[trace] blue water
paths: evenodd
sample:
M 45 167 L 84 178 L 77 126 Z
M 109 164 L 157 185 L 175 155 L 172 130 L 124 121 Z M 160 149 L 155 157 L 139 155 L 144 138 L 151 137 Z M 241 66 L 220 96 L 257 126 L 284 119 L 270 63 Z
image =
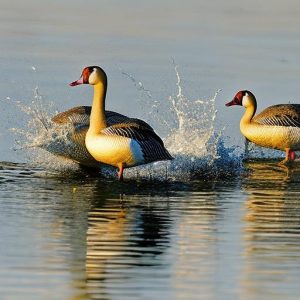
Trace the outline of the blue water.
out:
M 299 4 L 292 0 L 283 3 L 271 1 L 186 1 L 74 1 L 2 0 L 0 4 L 0 65 L 1 69 L 0 94 L 1 110 L 0 129 L 0 299 L 271 299 L 298 299 L 300 274 L 299 209 L 299 162 L 289 169 L 276 165 L 283 153 L 254 148 L 249 153 L 250 161 L 245 162 L 244 141 L 239 131 L 239 120 L 243 112 L 242 108 L 224 108 L 239 89 L 249 89 L 257 96 L 258 111 L 272 104 L 298 102 L 298 86 L 300 55 L 298 38 L 300 33 Z M 104 68 L 108 76 L 107 108 L 148 121 L 162 137 L 176 159 L 171 163 L 156 164 L 125 171 L 125 183 L 116 182 L 114 172 L 104 178 L 84 173 L 75 164 L 59 159 L 31 146 L 45 140 L 51 143 L 52 136 L 44 131 L 40 119 L 49 121 L 56 113 L 78 105 L 91 105 L 92 90 L 86 86 L 72 88 L 67 85 L 78 78 L 83 67 L 96 64 Z
M 225 181 L 196 181 L 188 183 L 159 183 L 128 181 L 124 183 L 74 175 L 68 177 L 51 174 L 39 169 L 27 169 L 25 164 L 2 164 L 0 192 L 1 198 L 1 224 L 0 231 L 3 242 L 0 249 L 1 265 L 1 291 L 2 299 L 107 299 L 151 299 L 155 298 L 174 299 L 229 299 L 242 298 L 259 299 L 263 298 L 296 299 L 300 274 L 299 269 L 299 186 L 300 170 L 296 168 L 288 175 L 273 162 L 254 162 L 246 164 L 249 175 Z

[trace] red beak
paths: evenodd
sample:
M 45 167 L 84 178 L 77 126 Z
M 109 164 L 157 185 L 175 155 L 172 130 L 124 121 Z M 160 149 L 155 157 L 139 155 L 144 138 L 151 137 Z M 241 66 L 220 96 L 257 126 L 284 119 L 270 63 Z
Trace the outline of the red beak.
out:
M 228 106 L 238 105 L 239 103 L 237 102 L 239 102 L 237 98 L 235 97 L 233 100 L 225 104 L 228 108 Z
M 73 86 L 79 85 L 84 83 L 83 80 L 83 76 L 82 76 L 76 81 L 72 82 L 68 85 Z

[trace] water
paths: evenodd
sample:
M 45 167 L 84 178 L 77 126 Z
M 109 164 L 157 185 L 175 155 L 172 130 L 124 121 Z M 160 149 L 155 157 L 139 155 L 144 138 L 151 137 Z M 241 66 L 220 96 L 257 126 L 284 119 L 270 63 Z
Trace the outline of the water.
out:
M 1 238 L 6 241 L 1 245 L 1 293 L 3 299 L 61 299 L 151 299 L 156 298 L 175 299 L 257 299 L 273 297 L 277 299 L 296 299 L 299 279 L 299 190 L 300 168 L 295 168 L 289 175 L 273 162 L 255 162 L 247 164 L 250 174 L 237 180 L 209 182 L 198 181 L 187 184 L 164 184 L 127 182 L 123 184 L 113 181 L 105 182 L 98 178 L 68 178 L 55 176 L 38 169 L 26 169 L 26 165 L 1 164 Z
M 255 299 L 298 299 L 300 274 L 299 209 L 299 190 L 300 166 L 298 162 L 291 168 L 279 167 L 277 163 L 283 153 L 255 148 L 244 154 L 244 141 L 239 132 L 238 125 L 243 109 L 223 107 L 239 89 L 250 89 L 257 97 L 259 110 L 272 104 L 298 101 L 299 55 L 299 4 L 292 0 L 283 3 L 247 1 L 242 5 L 237 1 L 152 1 L 148 3 L 133 0 L 119 1 L 51 1 L 46 4 L 36 0 L 14 1 L 2 0 L 0 4 L 0 63 L 2 72 L 0 99 L 2 106 L 0 122 L 0 236 L 0 299 Z M 127 170 L 124 184 L 115 181 L 115 172 L 97 176 L 85 173 L 74 163 L 59 159 L 35 147 L 42 142 L 65 141 L 67 128 L 59 131 L 51 126 L 51 115 L 78 105 L 90 105 L 93 91 L 87 86 L 70 88 L 67 84 L 79 77 L 82 66 L 100 64 L 106 71 L 110 80 L 106 108 L 148 121 L 162 137 L 176 160 Z

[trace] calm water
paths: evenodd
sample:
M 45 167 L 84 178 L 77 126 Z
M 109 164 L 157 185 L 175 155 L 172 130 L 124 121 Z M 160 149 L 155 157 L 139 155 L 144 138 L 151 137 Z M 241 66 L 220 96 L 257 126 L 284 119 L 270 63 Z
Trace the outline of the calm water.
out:
M 270 160 L 261 160 L 265 155 L 258 149 L 251 152 L 252 162 L 241 163 L 244 149 L 238 126 L 243 109 L 225 109 L 224 105 L 240 89 L 249 89 L 256 95 L 261 109 L 272 104 L 287 102 L 299 102 L 300 54 L 300 4 L 296 0 L 276 1 L 209 1 L 189 0 L 139 1 L 135 0 L 113 1 L 103 0 L 80 1 L 0 0 L 0 66 L 2 76 L 0 86 L 0 299 L 83 299 L 298 299 L 300 276 L 300 163 L 289 169 L 277 167 L 278 153 L 269 152 Z M 40 117 L 47 119 L 55 111 L 62 111 L 73 106 L 90 104 L 92 92 L 88 87 L 69 88 L 68 83 L 79 78 L 82 66 L 100 64 L 107 72 L 109 80 L 107 108 L 147 120 L 165 140 L 178 159 L 167 174 L 174 180 L 157 180 L 158 172 L 164 174 L 166 168 L 158 166 L 125 173 L 126 182 L 120 184 L 114 179 L 89 176 L 63 161 L 59 161 L 37 151 L 12 150 L 45 138 L 35 127 Z M 150 175 L 154 180 L 140 180 L 136 173 Z

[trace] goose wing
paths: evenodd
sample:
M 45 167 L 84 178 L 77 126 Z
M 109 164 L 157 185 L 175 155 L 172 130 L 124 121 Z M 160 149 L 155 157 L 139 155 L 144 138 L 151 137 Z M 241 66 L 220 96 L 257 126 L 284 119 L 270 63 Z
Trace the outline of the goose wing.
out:
M 86 126 L 88 127 L 89 126 L 91 110 L 91 106 L 78 106 L 58 114 L 51 119 L 54 123 L 63 125 L 64 124 L 73 124 L 77 129 L 77 127 L 81 128 Z M 128 119 L 130 119 L 126 116 L 112 111 L 105 111 L 105 114 L 108 126 L 118 123 L 120 123 Z
M 135 140 L 139 145 L 142 151 L 145 162 L 151 162 L 159 160 L 170 160 L 174 158 L 170 154 L 166 149 L 162 140 L 147 123 L 137 118 L 138 122 L 133 122 L 134 119 L 130 119 L 123 123 L 113 125 L 102 130 L 102 134 L 111 135 L 126 137 Z
M 52 118 L 53 122 L 59 125 L 67 125 L 69 124 L 74 126 L 72 131 L 70 132 L 71 136 L 71 140 L 75 142 L 80 148 L 85 148 L 85 138 L 90 122 L 91 106 L 78 106 L 58 114 Z M 119 113 L 111 111 L 105 111 L 106 120 L 108 126 L 119 123 L 127 121 L 128 117 Z
M 72 124 L 74 127 L 75 135 L 77 135 L 77 139 L 80 144 L 82 144 L 81 141 L 84 143 L 85 136 L 87 131 L 89 127 L 90 120 L 91 106 L 78 106 L 58 114 L 52 118 L 52 121 L 57 124 L 62 125 Z M 153 131 L 152 127 L 144 121 L 136 118 L 130 118 L 126 116 L 116 112 L 110 111 L 105 111 L 106 122 L 108 127 L 113 125 L 122 123 L 128 127 L 133 126 L 147 129 Z
M 264 125 L 275 126 L 298 127 L 300 128 L 300 104 L 278 104 L 280 105 L 276 105 L 269 107 L 253 118 L 253 121 L 260 124 Z

